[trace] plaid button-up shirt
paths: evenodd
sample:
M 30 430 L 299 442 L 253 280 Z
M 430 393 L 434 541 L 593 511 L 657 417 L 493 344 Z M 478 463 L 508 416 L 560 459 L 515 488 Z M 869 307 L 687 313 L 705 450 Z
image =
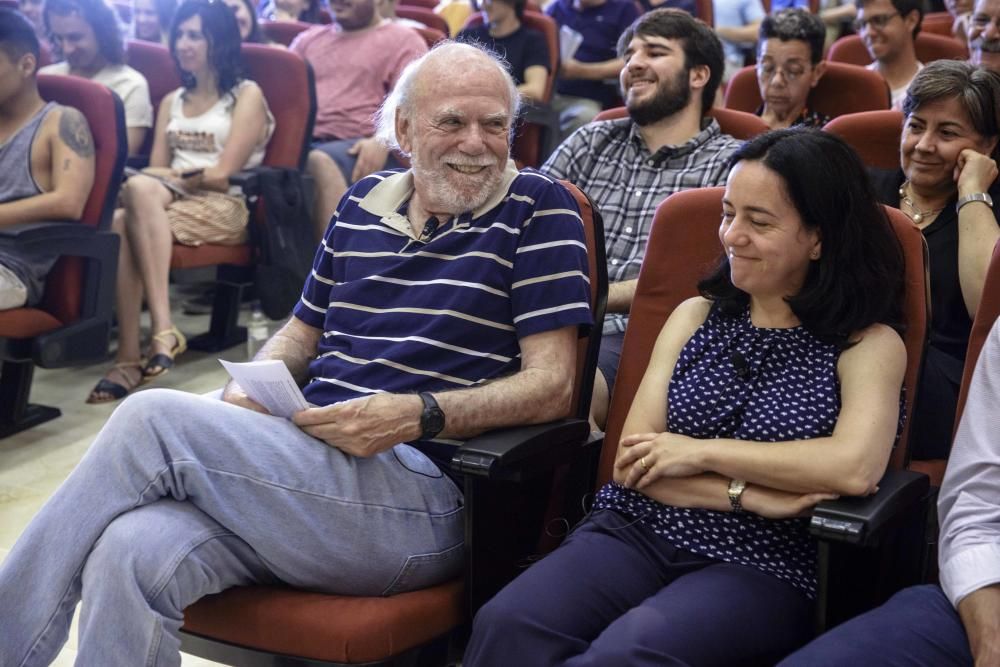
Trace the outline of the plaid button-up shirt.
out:
M 559 146 L 542 167 L 542 171 L 556 178 L 569 180 L 585 191 L 597 204 L 604 219 L 609 281 L 618 282 L 637 278 L 648 241 L 656 206 L 671 194 L 687 189 L 725 185 L 728 160 L 742 142 L 722 133 L 716 120 L 707 121 L 703 130 L 681 146 L 664 146 L 653 155 L 647 148 L 636 125 L 628 118 L 610 121 L 591 123 L 578 130 Z M 624 332 L 628 316 L 610 313 L 605 320 L 604 333 Z

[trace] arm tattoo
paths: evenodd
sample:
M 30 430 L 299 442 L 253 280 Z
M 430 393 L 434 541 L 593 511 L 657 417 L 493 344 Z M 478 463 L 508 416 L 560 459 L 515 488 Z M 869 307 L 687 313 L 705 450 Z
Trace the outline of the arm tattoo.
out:
M 82 113 L 75 109 L 66 107 L 63 111 L 59 123 L 59 135 L 61 140 L 78 156 L 82 158 L 88 158 L 93 156 L 95 152 L 92 136 L 87 122 Z

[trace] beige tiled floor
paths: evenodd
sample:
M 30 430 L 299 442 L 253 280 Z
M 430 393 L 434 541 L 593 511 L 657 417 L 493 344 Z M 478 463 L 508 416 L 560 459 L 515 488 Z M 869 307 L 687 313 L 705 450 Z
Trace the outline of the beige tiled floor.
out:
M 92 406 L 85 403 L 86 396 L 109 365 L 108 364 L 60 370 L 37 369 L 31 397 L 33 402 L 61 407 L 62 417 L 0 441 L 0 562 L 5 557 L 24 528 L 48 497 L 75 466 L 115 405 Z M 217 361 L 219 357 L 235 361 L 246 360 L 243 347 L 236 347 L 219 354 L 206 354 L 190 351 L 179 358 L 176 367 L 152 386 L 173 388 L 191 392 L 202 393 L 221 387 L 227 376 Z M 208 327 L 208 316 L 190 317 L 176 313 L 176 323 L 186 334 L 199 333 Z M 67 667 L 74 663 L 77 633 L 74 627 L 67 645 L 53 665 Z M 191 656 L 184 656 L 183 667 L 207 667 L 218 664 Z

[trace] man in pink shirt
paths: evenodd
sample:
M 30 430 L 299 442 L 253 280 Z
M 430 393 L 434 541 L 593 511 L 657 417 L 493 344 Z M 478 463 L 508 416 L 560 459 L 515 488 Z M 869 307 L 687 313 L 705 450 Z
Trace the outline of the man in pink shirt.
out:
M 314 148 L 309 157 L 308 171 L 316 181 L 316 232 L 321 235 L 349 184 L 375 171 L 399 165 L 392 161 L 387 151 L 374 137 L 373 115 L 395 84 L 404 67 L 427 51 L 426 43 L 418 33 L 410 28 L 381 19 L 374 0 L 331 0 L 330 7 L 335 16 L 336 23 L 311 28 L 297 37 L 290 48 L 308 61 L 314 70 L 317 96 L 317 115 L 314 130 Z

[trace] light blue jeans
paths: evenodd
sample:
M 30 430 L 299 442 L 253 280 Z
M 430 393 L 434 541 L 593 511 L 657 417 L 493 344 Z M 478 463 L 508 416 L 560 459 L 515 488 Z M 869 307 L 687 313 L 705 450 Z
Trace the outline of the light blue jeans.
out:
M 0 568 L 0 667 L 48 666 L 65 642 L 76 603 L 83 598 L 77 665 L 106 667 L 179 666 L 179 634 L 184 608 L 203 596 L 237 585 L 281 582 L 300 588 L 362 596 L 387 595 L 434 585 L 454 577 L 462 567 L 462 493 L 427 457 L 405 444 L 371 458 L 353 458 L 305 434 L 292 423 L 207 398 L 169 390 L 148 390 L 130 397 L 112 415 L 81 462 L 32 521 Z

